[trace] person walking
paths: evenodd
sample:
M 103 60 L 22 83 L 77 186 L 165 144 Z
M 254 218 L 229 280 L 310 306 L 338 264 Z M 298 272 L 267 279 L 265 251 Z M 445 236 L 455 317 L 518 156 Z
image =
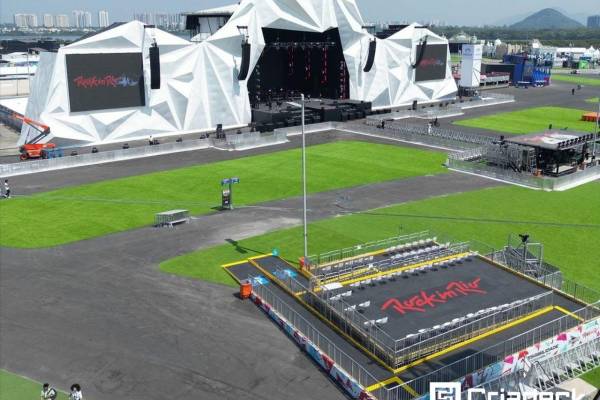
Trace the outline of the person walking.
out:
M 42 389 L 40 396 L 40 400 L 56 400 L 57 396 L 57 391 L 47 383 L 44 383 Z
M 83 397 L 81 388 L 79 384 L 75 383 L 76 384 L 71 385 L 71 392 L 69 396 L 69 400 L 83 400 Z
M 9 199 L 11 196 L 11 190 L 8 181 L 8 179 L 5 179 L 3 187 L 4 191 L 3 197 L 7 199 Z

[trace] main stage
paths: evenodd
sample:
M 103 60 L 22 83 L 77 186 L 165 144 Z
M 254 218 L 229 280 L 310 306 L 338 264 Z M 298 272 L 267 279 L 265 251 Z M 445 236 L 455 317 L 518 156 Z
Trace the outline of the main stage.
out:
M 301 113 L 301 98 L 283 95 L 269 97 L 269 101 L 253 103 L 252 112 L 252 122 L 256 125 L 256 129 L 262 132 L 285 127 L 300 125 L 302 120 Z M 305 123 L 309 124 L 322 122 L 337 121 L 343 122 L 358 119 L 364 118 L 372 113 L 371 103 L 362 101 L 325 99 L 315 98 L 307 98 L 305 102 Z

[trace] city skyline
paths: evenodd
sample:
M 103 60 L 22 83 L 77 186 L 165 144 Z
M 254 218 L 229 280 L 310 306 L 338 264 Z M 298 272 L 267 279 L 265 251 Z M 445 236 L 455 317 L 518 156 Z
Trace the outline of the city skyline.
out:
M 401 0 L 391 3 L 386 0 L 356 0 L 366 20 L 374 22 L 399 21 L 428 21 L 439 20 L 451 25 L 502 25 L 511 23 L 543 8 L 555 8 L 585 24 L 588 17 L 600 13 L 600 8 L 594 0 L 571 0 L 566 8 L 564 0 L 530 0 L 526 2 L 515 0 L 505 0 L 506 7 L 500 8 L 493 13 L 482 14 L 477 12 L 481 3 L 473 0 L 457 0 L 453 2 L 425 1 L 414 4 Z M 102 9 L 109 12 L 112 21 L 129 21 L 134 13 L 173 14 L 226 5 L 235 2 L 234 0 L 205 0 L 201 1 L 173 0 L 167 4 L 156 0 L 136 0 L 125 3 L 115 0 L 102 1 Z M 0 14 L 4 23 L 11 22 L 13 14 L 21 13 L 28 14 L 46 14 L 68 14 L 75 9 L 87 9 L 94 12 L 98 11 L 98 2 L 91 0 L 68 0 L 58 3 L 46 3 L 42 6 L 35 0 L 6 0 L 0 3 Z
M 13 23 L 19 28 L 36 28 L 40 27 L 47 28 L 91 28 L 98 27 L 102 28 L 110 25 L 109 13 L 105 10 L 100 10 L 97 12 L 96 23 L 94 23 L 92 12 L 85 10 L 73 10 L 70 17 L 66 14 L 56 14 L 44 13 L 40 14 L 30 13 L 17 13 L 13 15 Z

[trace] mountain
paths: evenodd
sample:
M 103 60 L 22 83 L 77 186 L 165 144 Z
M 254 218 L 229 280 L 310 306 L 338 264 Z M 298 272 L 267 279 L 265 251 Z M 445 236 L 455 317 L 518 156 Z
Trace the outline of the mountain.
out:
M 510 26 L 511 29 L 527 30 L 556 29 L 575 29 L 585 27 L 582 24 L 566 16 L 557 10 L 551 8 L 547 8 L 533 14 L 518 22 Z

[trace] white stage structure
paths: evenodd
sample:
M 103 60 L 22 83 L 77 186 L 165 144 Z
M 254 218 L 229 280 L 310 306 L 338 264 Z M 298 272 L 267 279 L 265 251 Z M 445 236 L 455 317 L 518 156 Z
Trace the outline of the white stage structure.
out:
M 43 140 L 63 145 L 90 145 L 180 134 L 213 131 L 218 123 L 227 128 L 246 126 L 251 122 L 251 111 L 247 82 L 265 46 L 262 28 L 321 33 L 337 27 L 349 76 L 349 99 L 371 101 L 374 108 L 386 108 L 447 98 L 458 91 L 449 66 L 450 57 L 447 40 L 416 24 L 410 25 L 385 40 L 377 40 L 371 69 L 366 67 L 371 43 L 376 38 L 362 28 L 365 24 L 354 0 L 243 0 L 226 25 L 209 38 L 199 43 L 193 43 L 135 21 L 119 25 L 64 47 L 55 54 L 42 54 L 37 74 L 33 81 L 27 116 L 51 126 L 51 134 Z M 127 96 L 114 95 L 115 105 L 101 108 L 86 94 L 70 87 L 76 78 L 83 89 L 90 83 L 106 85 L 104 80 L 91 81 L 81 73 L 77 78 L 67 71 L 67 59 L 74 55 L 105 55 L 107 60 L 119 53 L 131 72 L 136 69 L 136 53 L 141 53 L 142 74 L 140 99 L 120 99 L 132 95 L 130 87 Z M 160 88 L 151 90 L 150 49 L 155 41 L 160 51 Z M 420 61 L 433 65 L 443 63 L 441 76 L 419 76 Z M 438 50 L 444 46 L 444 58 L 436 58 L 427 51 L 437 46 Z M 250 54 L 245 61 L 242 56 L 242 45 L 245 41 L 250 45 Z M 135 84 L 124 74 L 119 76 L 119 85 Z M 21 137 L 21 143 L 32 134 L 25 125 Z M 115 65 L 115 73 L 120 74 L 119 65 Z

